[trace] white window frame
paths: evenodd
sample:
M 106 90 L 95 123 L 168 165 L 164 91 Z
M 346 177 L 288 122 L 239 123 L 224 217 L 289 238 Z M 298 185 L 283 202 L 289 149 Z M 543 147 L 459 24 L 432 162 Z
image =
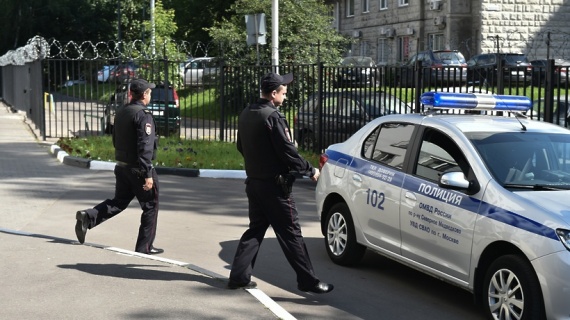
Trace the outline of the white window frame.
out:
M 444 50 L 445 48 L 445 37 L 443 33 L 436 33 L 432 34 L 429 34 L 428 40 L 429 42 L 429 48 L 432 50 Z
M 355 12 L 355 0 L 346 0 L 346 17 L 353 17 Z
M 362 0 L 363 9 L 363 13 L 368 13 L 370 10 L 370 0 Z
M 388 0 L 379 0 L 379 10 L 384 10 L 388 9 Z
M 380 65 L 387 65 L 388 63 L 389 55 L 389 51 L 388 38 L 382 37 L 383 38 L 378 38 L 377 49 L 377 64 Z
M 368 41 L 361 41 L 360 44 L 359 53 L 360 51 L 360 56 L 368 56 L 368 51 L 370 47 L 370 45 Z
M 398 5 L 401 6 L 408 6 L 409 4 L 409 0 L 398 0 Z

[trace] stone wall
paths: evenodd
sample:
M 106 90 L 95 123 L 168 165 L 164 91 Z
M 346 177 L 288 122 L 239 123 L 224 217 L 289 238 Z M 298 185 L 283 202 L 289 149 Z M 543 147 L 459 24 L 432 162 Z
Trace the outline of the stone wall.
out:
M 432 10 L 430 4 L 431 0 L 411 0 L 408 6 L 398 6 L 398 0 L 388 0 L 388 10 L 379 10 L 379 0 L 370 0 L 370 10 L 366 13 L 361 12 L 363 0 L 355 0 L 354 16 L 346 17 L 346 0 L 341 0 L 335 4 L 340 6 L 339 31 L 355 40 L 350 55 L 367 55 L 376 60 L 378 39 L 386 39 L 392 52 L 390 64 L 398 64 L 397 53 L 397 37 L 409 37 L 409 51 L 414 53 L 420 50 L 429 49 L 429 35 L 443 35 L 445 48 L 460 50 L 468 58 L 479 53 L 496 51 L 498 47 L 501 52 L 519 52 L 527 54 L 532 59 L 561 58 L 570 58 L 570 1 L 558 0 L 440 0 L 439 10 Z M 389 36 L 383 30 L 393 29 L 393 35 Z M 436 25 L 436 19 L 443 20 L 443 24 Z M 546 44 L 550 33 L 550 47 Z M 367 48 L 362 52 L 361 48 Z

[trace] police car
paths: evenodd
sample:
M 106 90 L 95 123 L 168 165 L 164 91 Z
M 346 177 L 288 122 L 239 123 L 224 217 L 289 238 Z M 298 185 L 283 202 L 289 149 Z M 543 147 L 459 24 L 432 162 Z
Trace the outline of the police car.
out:
M 532 105 L 527 97 L 461 93 L 427 92 L 420 99 L 427 111 L 420 114 L 397 114 L 380 117 L 370 122 L 344 142 L 329 146 L 321 158 L 322 171 L 316 189 L 316 202 L 327 253 L 332 261 L 341 265 L 356 264 L 368 249 L 472 292 L 490 319 L 570 319 L 570 155 L 570 130 L 551 124 L 528 119 L 525 114 Z

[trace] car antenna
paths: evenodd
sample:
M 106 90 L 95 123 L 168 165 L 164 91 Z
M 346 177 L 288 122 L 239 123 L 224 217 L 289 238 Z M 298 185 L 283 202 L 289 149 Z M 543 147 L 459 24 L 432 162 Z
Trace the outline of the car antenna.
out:
M 514 112 L 514 115 L 517 120 L 520 124 L 522 128 L 523 131 L 527 131 L 527 129 L 525 125 L 520 121 L 519 117 L 528 118 L 528 117 L 520 112 Z

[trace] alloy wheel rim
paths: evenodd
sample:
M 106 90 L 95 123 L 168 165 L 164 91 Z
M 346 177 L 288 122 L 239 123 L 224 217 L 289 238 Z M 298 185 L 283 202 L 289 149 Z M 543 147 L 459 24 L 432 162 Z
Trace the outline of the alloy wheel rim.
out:
M 343 254 L 346 248 L 347 242 L 347 226 L 346 221 L 343 216 L 339 213 L 334 213 L 329 221 L 327 229 L 327 237 L 328 245 L 330 250 L 335 256 L 339 256 Z
M 488 293 L 488 299 L 489 307 L 494 319 L 499 320 L 514 320 L 522 318 L 524 310 L 524 294 L 523 289 L 519 280 L 513 272 L 507 269 L 499 269 L 493 276 L 489 284 Z

